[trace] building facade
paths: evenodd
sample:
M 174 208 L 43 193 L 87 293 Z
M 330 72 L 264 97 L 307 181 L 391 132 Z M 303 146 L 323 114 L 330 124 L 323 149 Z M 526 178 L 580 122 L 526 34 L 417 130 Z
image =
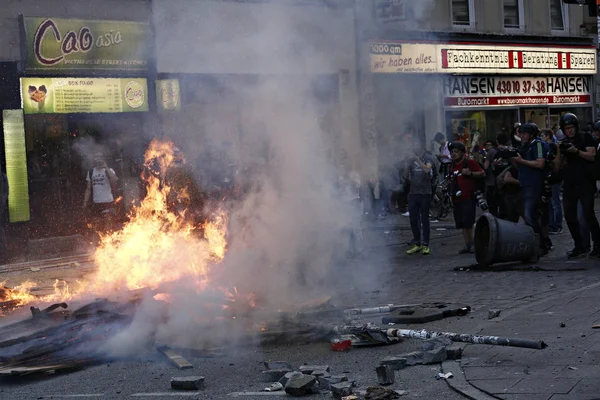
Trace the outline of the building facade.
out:
M 379 166 L 393 162 L 403 144 L 398 138 L 409 129 L 428 146 L 435 147 L 431 141 L 436 132 L 443 132 L 450 140 L 459 139 L 471 147 L 474 138 L 479 138 L 480 145 L 485 140 L 494 140 L 499 132 L 510 133 L 516 122 L 534 122 L 542 128 L 552 128 L 564 112 L 575 112 L 584 123 L 594 121 L 594 79 L 597 69 L 594 25 L 595 17 L 589 15 L 589 8 L 564 3 L 559 0 L 458 0 L 414 2 L 398 0 L 379 0 L 373 5 L 374 10 L 363 4 L 357 13 L 362 21 L 360 57 L 361 61 L 362 131 L 366 133 L 366 145 L 377 157 Z M 373 99 L 372 103 L 365 106 L 365 99 Z

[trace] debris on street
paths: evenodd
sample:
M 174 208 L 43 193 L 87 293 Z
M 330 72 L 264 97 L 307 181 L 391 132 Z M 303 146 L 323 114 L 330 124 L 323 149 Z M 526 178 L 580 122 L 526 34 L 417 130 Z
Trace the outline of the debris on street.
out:
M 341 399 L 348 396 L 352 395 L 354 386 L 353 383 L 349 382 L 341 382 L 339 383 L 330 385 L 331 393 L 332 391 L 332 396 L 337 399 Z
M 289 395 L 296 397 L 303 396 L 309 394 L 315 394 L 319 392 L 317 378 L 312 375 L 302 374 L 292 376 L 288 381 L 285 386 L 285 392 Z
M 390 389 L 379 387 L 368 387 L 365 395 L 365 399 L 372 400 L 392 400 L 400 398 L 402 395 L 406 394 L 406 391 L 398 391 Z
M 179 354 L 174 351 L 167 346 L 157 346 L 157 350 L 166 356 L 177 368 L 182 369 L 186 369 L 193 368 L 193 365 L 184 358 Z
M 454 377 L 455 376 L 451 373 L 453 372 L 441 373 L 441 372 L 437 374 L 436 375 L 436 379 L 440 380 L 441 379 L 450 379 Z
M 269 392 L 283 391 L 284 387 L 281 383 L 277 382 L 273 383 L 271 385 L 264 389 L 264 391 Z
M 395 371 L 393 367 L 389 365 L 381 365 L 376 367 L 376 371 L 379 384 L 385 386 L 393 384 L 395 381 Z
M 499 317 L 501 313 L 501 310 L 497 309 L 492 309 L 488 311 L 488 319 L 493 319 Z
M 171 388 L 177 390 L 204 390 L 204 384 L 205 378 L 202 376 L 190 376 L 188 377 L 175 377 L 171 378 Z

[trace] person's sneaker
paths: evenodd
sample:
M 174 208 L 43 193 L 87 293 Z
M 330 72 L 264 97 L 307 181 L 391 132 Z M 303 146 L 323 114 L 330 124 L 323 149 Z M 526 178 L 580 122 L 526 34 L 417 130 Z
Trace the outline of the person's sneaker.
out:
M 549 230 L 549 234 L 554 235 L 562 234 L 563 230 L 562 228 L 554 228 Z
M 583 256 L 587 254 L 585 250 L 583 249 L 574 248 L 566 254 L 569 259 L 577 258 Z
M 588 256 L 591 258 L 600 258 L 600 247 L 594 247 L 592 251 L 590 252 Z
M 550 238 L 544 238 L 543 241 L 543 246 L 549 251 L 553 250 L 554 248 L 554 246 Z
M 474 252 L 472 246 L 465 246 L 463 249 L 459 250 L 458 254 L 467 254 L 472 253 Z
M 402 214 L 402 215 L 406 217 L 409 217 L 410 215 L 408 211 Z
M 407 250 L 406 254 L 411 255 L 415 254 L 421 251 L 422 251 L 423 247 L 419 245 L 415 244 L 411 249 Z
M 427 246 L 423 246 L 421 253 L 424 255 L 430 255 L 430 248 Z

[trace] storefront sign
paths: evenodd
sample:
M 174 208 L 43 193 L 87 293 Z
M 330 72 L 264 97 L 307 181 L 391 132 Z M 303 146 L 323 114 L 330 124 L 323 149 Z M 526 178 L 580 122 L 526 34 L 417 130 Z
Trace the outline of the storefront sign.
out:
M 9 187 L 8 209 L 10 222 L 21 222 L 30 221 L 29 193 L 25 138 L 24 119 L 23 110 L 3 110 L 3 122 L 6 168 L 6 174 L 8 179 Z
M 544 74 L 565 74 L 569 73 L 586 74 L 596 74 L 596 50 L 592 47 L 565 48 L 536 46 L 527 47 L 502 45 L 496 46 L 445 44 L 407 43 L 377 42 L 370 44 L 371 71 L 375 73 L 490 73 L 513 74 L 535 73 Z
M 148 67 L 149 43 L 149 27 L 147 23 L 123 21 L 106 21 L 84 20 L 49 18 L 25 17 L 22 19 L 24 35 L 25 68 L 27 72 L 43 73 L 48 72 L 84 70 L 105 71 L 146 71 Z
M 156 80 L 156 89 L 158 105 L 158 111 L 172 111 L 181 109 L 181 101 L 179 81 L 176 79 L 170 79 L 166 80 Z
M 25 114 L 64 113 L 112 113 L 148 111 L 146 79 L 138 78 L 21 78 L 21 86 L 22 106 Z
M 443 87 L 446 107 L 498 106 L 569 104 L 584 104 L 591 102 L 591 76 L 562 76 L 528 77 L 484 76 L 449 76 L 444 79 Z

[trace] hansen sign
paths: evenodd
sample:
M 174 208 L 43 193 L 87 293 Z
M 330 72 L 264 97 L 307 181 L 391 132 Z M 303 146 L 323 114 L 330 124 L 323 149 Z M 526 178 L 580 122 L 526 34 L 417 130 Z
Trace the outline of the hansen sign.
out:
M 463 44 L 402 43 L 388 42 L 372 42 L 370 46 L 370 54 L 371 72 L 378 73 L 493 73 L 506 74 L 596 74 L 596 51 L 594 47 L 564 47 L 497 45 Z
M 23 24 L 25 69 L 28 72 L 48 72 L 84 70 L 105 71 L 124 71 L 140 72 L 148 70 L 149 38 L 149 27 L 147 23 L 124 21 L 106 21 L 27 17 L 22 17 Z

